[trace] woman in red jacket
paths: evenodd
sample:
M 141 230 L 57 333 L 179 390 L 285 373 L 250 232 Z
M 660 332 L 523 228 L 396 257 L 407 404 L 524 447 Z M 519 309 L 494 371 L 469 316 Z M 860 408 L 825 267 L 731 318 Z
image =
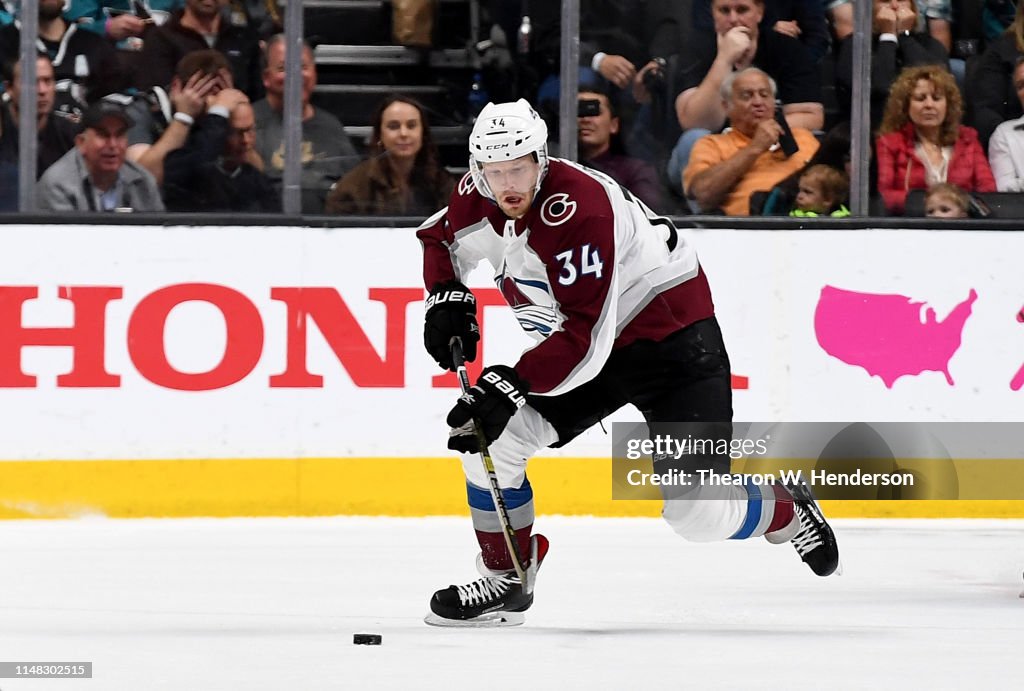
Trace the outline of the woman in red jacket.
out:
M 960 124 L 962 115 L 962 98 L 952 75 L 942 67 L 932 66 L 906 68 L 892 86 L 876 146 L 878 173 L 878 186 L 888 212 L 895 215 L 903 215 L 907 192 L 912 189 L 925 189 L 934 183 L 945 182 L 954 184 L 969 192 L 995 192 L 996 186 L 990 167 L 975 130 Z

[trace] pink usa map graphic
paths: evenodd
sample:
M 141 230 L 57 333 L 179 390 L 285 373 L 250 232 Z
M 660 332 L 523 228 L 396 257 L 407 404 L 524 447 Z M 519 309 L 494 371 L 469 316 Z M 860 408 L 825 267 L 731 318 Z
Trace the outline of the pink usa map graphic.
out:
M 878 376 L 888 388 L 892 388 L 897 379 L 904 376 L 915 376 L 927 371 L 941 372 L 950 386 L 955 384 L 949 370 L 949 362 L 961 346 L 963 330 L 978 296 L 975 289 L 940 322 L 933 307 L 903 295 L 863 293 L 826 286 L 822 289 L 815 312 L 814 325 L 817 341 L 825 352 L 847 364 L 863 368 L 870 376 Z M 1017 391 L 1024 387 L 1024 364 L 1010 380 L 1010 389 Z M 1024 323 L 1024 308 L 1015 316 L 1018 322 Z

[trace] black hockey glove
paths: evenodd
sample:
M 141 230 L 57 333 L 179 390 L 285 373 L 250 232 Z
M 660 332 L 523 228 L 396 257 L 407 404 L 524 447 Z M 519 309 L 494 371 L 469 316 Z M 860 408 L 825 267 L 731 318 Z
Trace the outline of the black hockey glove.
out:
M 508 366 L 498 365 L 485 368 L 477 382 L 469 391 L 461 396 L 447 417 L 447 424 L 452 428 L 448 443 L 450 449 L 466 453 L 479 452 L 479 447 L 472 420 L 478 420 L 482 426 L 487 442 L 491 443 L 501 435 L 511 417 L 525 404 L 525 396 L 528 392 L 528 385 Z
M 450 344 L 453 337 L 460 337 L 465 359 L 470 362 L 476 359 L 477 351 L 477 344 L 480 338 L 476 314 L 476 300 L 471 291 L 459 281 L 450 281 L 435 286 L 426 302 L 424 337 L 425 348 L 442 368 L 454 371 Z

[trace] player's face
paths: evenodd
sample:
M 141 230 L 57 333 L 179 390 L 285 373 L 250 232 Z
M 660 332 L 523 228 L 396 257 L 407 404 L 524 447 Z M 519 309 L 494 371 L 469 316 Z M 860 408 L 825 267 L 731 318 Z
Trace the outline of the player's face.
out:
M 908 117 L 916 127 L 926 129 L 935 129 L 941 126 L 945 119 L 947 110 L 947 103 L 945 94 L 936 87 L 930 80 L 922 79 L 917 82 L 911 95 L 908 105 Z
M 967 213 L 958 206 L 955 202 L 945 195 L 934 194 L 926 199 L 926 216 L 938 218 L 967 218 Z
M 735 27 L 739 26 L 747 28 L 753 33 L 757 31 L 757 26 L 763 17 L 764 11 L 763 3 L 755 0 L 712 0 L 712 11 L 715 30 L 717 34 L 723 34 Z
M 284 42 L 277 41 L 273 44 L 268 52 L 267 59 L 267 66 L 264 71 L 263 80 L 267 92 L 279 98 L 283 98 L 285 78 L 285 64 L 286 54 Z M 303 104 L 307 104 L 316 85 L 316 75 L 314 58 L 310 49 L 304 48 L 301 69 L 301 94 Z
M 382 146 L 393 159 L 413 160 L 422 148 L 422 122 L 419 110 L 411 104 L 399 101 L 391 104 L 382 112 L 380 137 Z
M 817 181 L 804 178 L 799 181 L 798 187 L 798 191 L 795 202 L 798 209 L 805 211 L 811 211 L 819 213 L 826 213 L 831 205 L 831 201 L 824 196 L 821 186 Z
M 509 161 L 482 164 L 482 172 L 502 211 L 511 218 L 520 218 L 530 209 L 535 195 L 535 187 L 539 173 L 540 167 L 531 154 Z

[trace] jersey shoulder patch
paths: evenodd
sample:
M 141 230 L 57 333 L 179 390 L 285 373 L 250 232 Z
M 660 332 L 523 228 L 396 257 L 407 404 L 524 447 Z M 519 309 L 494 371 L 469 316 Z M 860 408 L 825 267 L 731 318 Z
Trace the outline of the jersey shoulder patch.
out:
M 463 197 L 473 195 L 476 191 L 475 184 L 471 172 L 466 172 L 459 181 L 456 187 L 457 194 Z
M 612 212 L 611 205 L 606 188 L 599 179 L 580 168 L 561 161 L 552 161 L 548 173 L 541 190 L 538 216 L 545 226 L 566 228 L 566 224 L 574 225 L 593 216 L 610 216 Z
M 576 201 L 570 198 L 569 194 L 565 193 L 555 193 L 546 198 L 541 204 L 540 213 L 541 220 L 548 226 L 559 226 L 567 222 L 576 214 L 579 205 Z

